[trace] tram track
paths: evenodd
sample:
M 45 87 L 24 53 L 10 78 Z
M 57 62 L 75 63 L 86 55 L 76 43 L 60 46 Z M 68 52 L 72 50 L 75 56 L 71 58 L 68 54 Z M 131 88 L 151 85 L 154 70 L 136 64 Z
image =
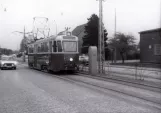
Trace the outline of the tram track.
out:
M 99 89 L 107 91 L 111 91 L 116 92 L 116 93 L 125 95 L 135 98 L 143 100 L 154 104 L 158 106 L 161 106 L 161 101 L 156 98 L 151 98 L 145 97 L 142 95 L 137 95 L 137 94 L 132 92 L 128 92 L 124 90 L 121 90 L 115 89 L 111 87 L 107 87 L 103 85 L 93 83 L 81 80 L 79 80 L 75 78 L 71 77 L 75 75 L 70 76 L 70 75 L 61 76 L 60 74 L 57 74 L 52 76 L 62 79 L 66 81 L 70 81 L 69 82 L 81 85 L 88 85 Z M 81 75 L 77 75 L 75 76 L 79 76 Z M 85 77 L 84 75 L 83 77 Z M 161 109 L 160 107 L 159 109 Z
M 89 78 L 96 79 L 96 80 L 100 80 L 108 82 L 112 82 L 115 83 L 129 86 L 133 87 L 147 90 L 156 92 L 161 93 L 161 84 L 158 85 L 158 86 L 151 84 L 144 83 L 144 81 L 140 80 L 135 80 L 135 79 L 131 81 L 131 79 L 127 79 L 126 77 L 115 77 L 115 75 L 109 76 L 106 75 L 106 77 L 104 76 L 97 76 L 99 75 L 92 76 L 86 73 L 81 73 L 80 72 L 76 73 L 77 75 L 82 76 Z M 43 72 L 48 72 L 44 70 Z
M 117 92 L 115 93 L 125 95 L 125 99 L 127 95 L 128 96 L 134 98 L 140 99 L 144 101 L 148 102 L 153 105 L 153 104 L 157 107 L 155 108 L 161 109 L 161 101 L 160 101 L 161 99 L 155 98 L 150 98 L 147 96 L 142 95 L 138 95 L 138 94 L 133 92 L 129 92 L 123 89 L 122 90 L 118 89 L 116 89 L 112 87 L 109 86 L 109 87 L 106 85 L 100 84 L 93 82 L 85 81 L 84 80 L 87 79 L 87 78 L 93 80 L 91 81 L 96 80 L 102 81 L 101 83 L 103 82 L 114 83 L 118 85 L 117 87 L 119 87 L 121 85 L 127 86 L 127 84 L 123 84 L 116 82 L 112 81 L 108 81 L 104 79 L 98 78 L 94 78 L 88 75 L 89 76 L 85 75 L 83 76 L 83 75 L 78 73 L 75 75 L 67 74 L 51 73 L 49 74 L 52 75 L 54 77 L 58 78 L 62 80 L 67 81 L 71 83 L 83 86 L 86 86 L 91 87 L 100 91 L 108 91 Z M 161 93 L 158 91 L 156 91 L 143 88 L 145 90 L 148 90 L 155 93 Z M 82 77 L 85 79 L 83 80 L 79 79 L 79 77 Z M 142 88 L 136 87 L 134 88 L 142 89 Z M 130 86 L 131 88 L 135 86 Z

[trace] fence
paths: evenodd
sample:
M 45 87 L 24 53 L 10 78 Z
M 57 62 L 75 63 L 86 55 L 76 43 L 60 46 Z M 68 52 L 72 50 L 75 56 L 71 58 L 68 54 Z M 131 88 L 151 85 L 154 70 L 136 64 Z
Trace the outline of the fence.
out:
M 105 70 L 105 76 L 115 76 L 131 78 L 132 79 L 144 81 L 146 79 L 147 81 L 151 81 L 156 82 L 154 81 L 161 82 L 161 71 L 160 64 L 146 64 L 140 63 L 135 63 L 135 65 L 131 66 L 116 65 L 112 65 L 108 62 L 107 61 L 104 68 Z M 85 72 L 83 73 L 89 74 L 89 67 L 88 65 L 80 64 L 79 69 L 80 72 Z M 154 65 L 154 67 L 157 67 L 157 68 L 153 68 L 153 66 L 152 65 Z

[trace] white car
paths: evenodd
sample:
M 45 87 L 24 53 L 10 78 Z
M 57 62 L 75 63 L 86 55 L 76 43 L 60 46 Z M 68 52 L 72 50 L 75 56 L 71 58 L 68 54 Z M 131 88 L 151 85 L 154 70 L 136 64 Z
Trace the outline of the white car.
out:
M 83 56 L 79 56 L 79 61 L 82 63 L 88 64 L 89 60 L 89 59 L 88 55 L 81 55 Z
M 3 57 L 3 55 L 0 60 L 0 68 L 1 70 L 6 69 L 15 69 L 16 70 L 17 65 L 17 61 L 16 61 L 11 57 L 6 57 L 8 56 Z

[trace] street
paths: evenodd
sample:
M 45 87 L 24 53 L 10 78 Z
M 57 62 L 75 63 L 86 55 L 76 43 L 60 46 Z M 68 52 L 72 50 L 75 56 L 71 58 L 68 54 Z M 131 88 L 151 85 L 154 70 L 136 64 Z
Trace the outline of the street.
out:
M 145 101 L 134 99 L 130 97 L 123 95 L 118 94 L 112 91 L 102 91 L 94 87 L 92 88 L 87 85 L 81 85 L 76 83 L 61 79 L 50 74 L 35 70 L 30 69 L 24 65 L 19 65 L 17 70 L 6 70 L 0 71 L 0 113 L 160 113 L 161 109 L 154 106 L 150 104 Z M 68 75 L 63 75 L 60 77 L 64 77 Z

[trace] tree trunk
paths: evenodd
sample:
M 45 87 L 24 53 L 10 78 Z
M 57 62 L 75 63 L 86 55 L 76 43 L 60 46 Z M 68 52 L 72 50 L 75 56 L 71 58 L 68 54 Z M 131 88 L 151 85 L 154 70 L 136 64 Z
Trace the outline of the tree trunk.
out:
M 124 54 L 122 53 L 120 53 L 122 58 L 122 64 L 124 64 Z

